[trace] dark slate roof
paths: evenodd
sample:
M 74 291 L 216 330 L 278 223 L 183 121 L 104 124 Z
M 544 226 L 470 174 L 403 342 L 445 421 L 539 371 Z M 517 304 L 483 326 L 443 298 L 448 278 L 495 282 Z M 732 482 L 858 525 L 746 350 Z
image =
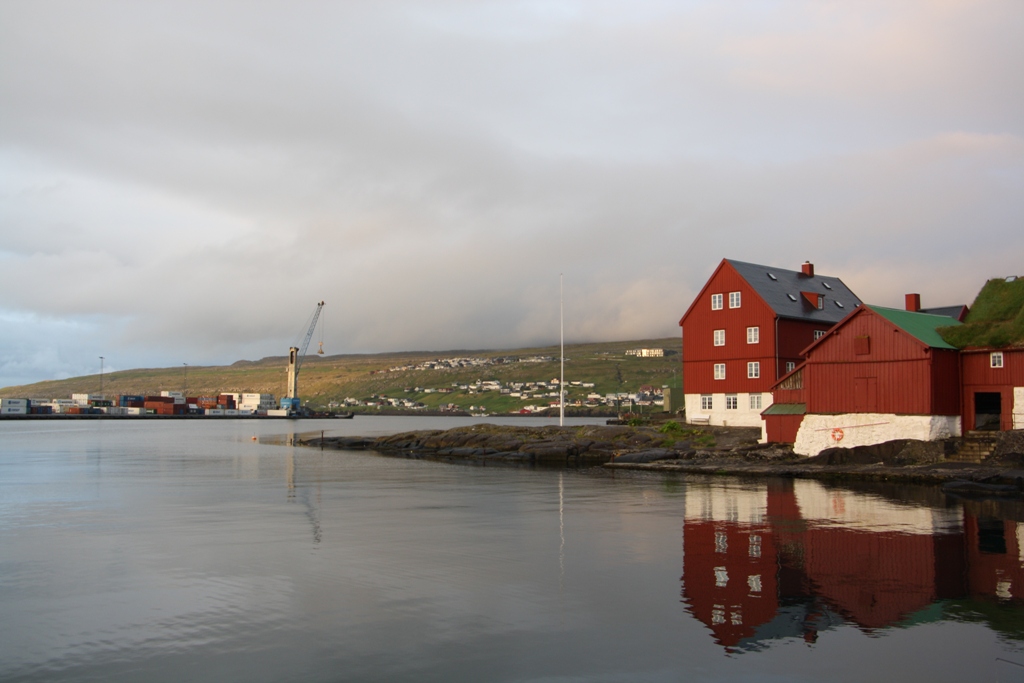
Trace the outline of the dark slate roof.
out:
M 802 272 L 725 259 L 735 269 L 774 311 L 776 315 L 782 318 L 805 320 L 826 323 L 831 326 L 856 309 L 862 302 L 839 278 L 817 275 L 808 278 Z M 825 296 L 824 308 L 820 310 L 810 304 L 800 293 L 805 291 L 819 293 Z
M 919 312 L 927 314 L 949 317 L 959 321 L 961 319 L 961 315 L 965 313 L 966 305 L 958 305 L 954 306 L 939 307 L 927 308 L 922 308 Z

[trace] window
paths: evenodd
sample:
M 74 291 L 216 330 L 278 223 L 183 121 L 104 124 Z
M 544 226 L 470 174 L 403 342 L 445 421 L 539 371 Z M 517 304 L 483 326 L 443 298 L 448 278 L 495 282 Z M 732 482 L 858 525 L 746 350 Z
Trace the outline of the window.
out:
M 711 310 L 721 310 L 723 307 L 723 294 L 711 294 Z
M 795 302 L 797 301 L 797 297 L 794 295 L 790 293 L 787 293 L 787 297 L 792 301 Z
M 758 393 L 759 394 L 749 394 L 749 408 L 752 410 L 762 410 L 762 395 Z
M 795 362 L 786 362 L 785 368 L 785 372 L 788 373 L 794 370 L 795 368 Z
M 815 330 L 814 333 L 814 339 L 817 340 L 824 336 L 827 332 L 824 330 Z
M 725 363 L 719 363 L 714 365 L 714 380 L 725 380 Z
M 713 340 L 714 346 L 725 346 L 725 329 L 720 329 L 718 330 L 714 330 L 713 335 Z
M 826 289 L 830 290 L 833 288 L 826 282 L 822 282 L 823 285 Z
M 759 327 L 747 327 L 747 344 L 755 344 L 759 343 Z
M 767 274 L 770 279 L 774 281 L 777 281 L 777 278 L 773 273 L 769 272 Z
M 714 570 L 716 581 L 716 587 L 723 587 L 727 586 L 728 580 L 728 575 L 727 568 L 723 566 L 715 567 Z M 724 624 L 724 609 L 723 611 L 722 618 Z
M 728 541 L 727 534 L 722 531 L 715 531 L 715 553 L 727 553 L 728 549 Z
M 817 307 L 820 311 L 821 310 L 825 307 L 824 306 L 825 297 L 819 295 L 817 298 Z
M 727 394 L 725 397 L 725 408 L 728 410 L 734 410 L 738 409 L 738 395 L 734 394 Z
M 729 308 L 740 308 L 741 304 L 741 293 L 737 291 L 738 292 L 729 292 Z
M 1001 368 L 1004 366 L 1003 361 L 1003 352 L 992 352 L 990 355 L 990 368 Z
M 844 308 L 844 306 L 841 302 L 837 301 L 835 301 L 836 306 L 840 308 Z
M 756 534 L 751 534 L 749 537 L 748 556 L 752 558 L 757 558 L 761 557 L 761 536 Z
M 747 374 L 748 378 L 760 378 L 760 362 L 747 362 Z
M 701 394 L 701 410 L 713 410 L 713 402 L 712 395 L 708 394 Z

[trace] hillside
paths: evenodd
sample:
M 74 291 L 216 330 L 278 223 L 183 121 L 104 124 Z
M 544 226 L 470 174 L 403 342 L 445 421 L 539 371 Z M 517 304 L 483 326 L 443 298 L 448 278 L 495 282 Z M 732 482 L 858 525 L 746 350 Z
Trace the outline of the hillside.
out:
M 1017 347 L 1024 345 L 1024 278 L 1010 277 L 989 280 L 978 294 L 963 325 L 943 328 L 938 331 L 947 342 L 958 348 L 994 348 Z
M 421 352 L 330 356 L 308 355 L 303 363 L 299 384 L 301 398 L 313 409 L 350 397 L 364 399 L 377 395 L 409 398 L 433 407 L 449 403 L 482 406 L 489 412 L 505 412 L 524 405 L 524 401 L 494 392 L 468 393 L 452 386 L 483 380 L 496 380 L 503 383 L 551 380 L 559 376 L 558 346 L 514 350 Z M 571 388 L 567 400 L 585 397 L 586 393 L 636 392 L 642 385 L 678 386 L 682 379 L 678 338 L 566 345 L 566 381 L 594 382 L 593 389 Z M 182 367 L 128 370 L 103 374 L 102 382 L 104 395 L 136 394 L 149 395 L 165 390 L 186 392 L 192 396 L 216 395 L 222 392 L 260 392 L 283 396 L 286 379 L 286 359 L 282 356 L 252 361 L 239 361 L 229 366 L 188 366 L 187 371 Z M 79 393 L 100 393 L 99 374 L 0 389 L 0 397 L 54 398 Z M 430 360 L 466 357 L 490 362 L 486 365 L 438 369 L 407 368 Z M 673 354 L 662 358 L 642 358 L 624 355 L 627 348 L 663 348 Z M 410 392 L 409 388 L 452 389 L 452 393 Z M 549 357 L 546 362 L 526 362 L 537 357 Z

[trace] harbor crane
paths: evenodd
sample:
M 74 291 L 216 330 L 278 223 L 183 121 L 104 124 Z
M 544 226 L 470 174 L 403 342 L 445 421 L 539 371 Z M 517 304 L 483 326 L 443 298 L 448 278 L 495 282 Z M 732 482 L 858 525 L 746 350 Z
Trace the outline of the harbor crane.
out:
M 287 391 L 286 396 L 281 399 L 281 408 L 287 409 L 292 414 L 300 412 L 300 401 L 298 395 L 297 381 L 302 362 L 313 335 L 324 304 L 324 300 L 317 304 L 301 347 L 293 346 L 289 348 Z M 323 344 L 321 340 L 318 354 L 323 355 Z

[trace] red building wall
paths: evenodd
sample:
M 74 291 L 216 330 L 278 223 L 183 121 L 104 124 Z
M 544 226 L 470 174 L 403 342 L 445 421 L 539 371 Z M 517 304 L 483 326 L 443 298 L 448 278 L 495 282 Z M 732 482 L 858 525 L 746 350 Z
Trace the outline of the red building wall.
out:
M 723 261 L 680 322 L 683 328 L 683 359 L 686 369 L 684 377 L 684 394 L 767 392 L 778 378 L 771 369 L 775 367 L 775 313 L 754 291 L 729 263 Z M 747 362 L 760 361 L 760 379 L 747 379 Z M 759 327 L 759 343 L 747 344 L 747 327 Z M 714 367 L 715 363 L 726 363 L 726 379 L 714 380 Z M 741 292 L 741 307 L 729 309 L 729 292 Z M 711 294 L 723 294 L 723 309 L 711 310 Z M 714 346 L 714 330 L 725 329 L 725 346 Z
M 969 596 L 993 599 L 1013 600 L 1019 603 L 1024 601 L 1024 564 L 1016 533 L 1016 521 L 983 517 L 967 512 L 964 519 L 965 544 L 968 561 L 967 584 Z
M 802 352 L 815 341 L 815 332 L 826 332 L 832 327 L 828 323 L 813 322 L 785 319 L 780 319 L 778 323 L 778 363 L 776 379 L 786 374 L 786 362 L 792 362 L 795 366 L 803 362 Z
M 771 533 L 748 525 L 732 522 L 686 520 L 684 527 L 683 597 L 691 613 L 711 630 L 717 643 L 728 648 L 737 645 L 741 640 L 754 636 L 757 627 L 773 619 L 779 607 L 777 582 L 778 562 L 775 542 Z M 760 591 L 752 590 L 749 579 L 752 575 L 760 578 Z M 752 552 L 751 535 L 755 537 L 758 554 Z
M 897 623 L 912 613 L 930 605 L 936 598 L 936 579 L 933 535 L 900 534 L 891 532 L 881 533 L 814 527 L 804 533 L 804 570 L 817 589 L 818 594 L 845 616 L 863 628 L 878 629 Z
M 862 307 L 841 323 L 841 327 L 810 351 L 805 369 L 804 381 L 808 413 L 833 414 L 862 412 L 919 415 L 933 414 L 948 415 L 960 414 L 958 402 L 951 398 L 959 393 L 959 377 L 955 360 L 956 352 L 930 349 L 918 340 L 867 308 Z M 867 353 L 857 354 L 858 338 L 868 338 Z M 944 357 L 934 365 L 933 359 L 938 353 Z
M 1001 399 L 1000 430 L 1009 430 L 1013 428 L 1012 416 L 1013 396 L 1013 388 L 1024 386 L 1024 349 L 1002 349 L 1004 368 L 990 368 L 990 351 L 961 351 L 962 383 L 962 405 L 963 427 L 964 431 L 975 429 L 974 395 L 979 392 L 990 393 L 1000 393 Z

